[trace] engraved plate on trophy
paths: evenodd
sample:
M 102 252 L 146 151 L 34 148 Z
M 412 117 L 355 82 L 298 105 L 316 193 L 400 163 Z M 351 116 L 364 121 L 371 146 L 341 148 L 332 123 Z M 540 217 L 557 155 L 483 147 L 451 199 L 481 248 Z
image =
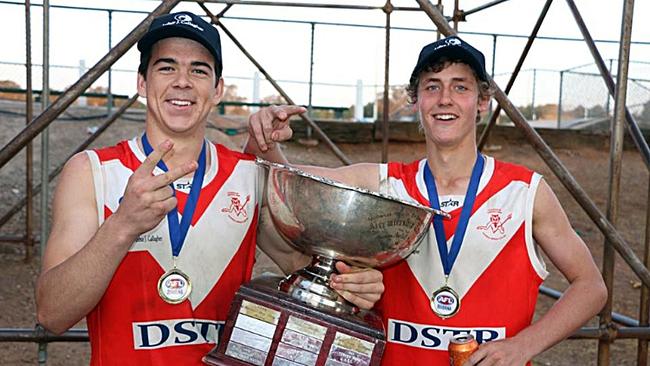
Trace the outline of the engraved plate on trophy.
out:
M 280 312 L 264 306 L 244 300 L 240 308 L 240 313 L 265 322 L 270 324 L 277 325 L 279 320 Z
M 327 330 L 327 328 L 311 322 L 290 315 L 275 354 L 274 364 L 285 364 L 284 361 L 296 362 L 302 365 L 311 366 L 316 365 L 319 353 L 322 347 Z
M 274 359 L 274 363 L 283 363 L 283 361 L 289 361 L 297 363 L 303 365 L 311 366 L 315 366 L 319 355 L 299 348 L 293 347 L 285 343 L 280 343 L 278 345 Z
M 374 344 L 359 338 L 342 333 L 337 332 L 325 365 L 330 365 L 334 366 L 343 365 L 368 366 L 370 363 L 374 347 Z
M 255 365 L 264 365 L 272 343 L 276 327 L 280 316 L 280 312 L 245 300 L 241 304 L 225 353 L 229 356 L 249 363 Z
M 259 366 L 264 365 L 267 355 L 267 353 L 255 349 L 238 343 L 233 342 L 229 342 L 226 354 L 231 357 L 247 362 L 248 364 L 257 365 Z
M 327 330 L 327 328 L 305 320 L 298 318 L 294 316 L 290 316 L 287 322 L 281 341 L 283 342 L 314 353 L 320 352 Z
M 304 366 L 304 365 L 284 359 L 280 358 L 274 358 L 272 365 L 273 366 Z

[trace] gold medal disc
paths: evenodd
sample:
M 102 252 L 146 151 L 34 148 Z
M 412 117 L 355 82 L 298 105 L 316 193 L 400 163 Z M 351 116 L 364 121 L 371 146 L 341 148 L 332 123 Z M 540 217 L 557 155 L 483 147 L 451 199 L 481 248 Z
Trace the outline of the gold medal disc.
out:
M 191 282 L 188 276 L 183 272 L 176 268 L 172 268 L 160 277 L 158 284 L 158 292 L 160 297 L 166 302 L 170 304 L 179 304 L 188 298 L 191 292 L 192 288 Z
M 448 286 L 444 286 L 439 289 L 433 293 L 430 303 L 432 309 L 435 314 L 444 319 L 449 318 L 453 316 L 459 311 L 460 307 L 460 298 L 454 290 Z

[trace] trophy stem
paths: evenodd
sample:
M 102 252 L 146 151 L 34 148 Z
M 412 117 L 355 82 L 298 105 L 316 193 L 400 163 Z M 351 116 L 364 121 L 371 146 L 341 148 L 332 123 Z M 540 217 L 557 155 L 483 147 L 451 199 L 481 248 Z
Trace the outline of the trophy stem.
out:
M 292 297 L 319 309 L 341 313 L 353 314 L 358 312 L 358 308 L 351 304 L 329 286 L 329 279 L 331 275 L 337 273 L 335 266 L 336 260 L 329 257 L 313 255 L 311 264 L 289 275 L 280 282 L 278 288 Z

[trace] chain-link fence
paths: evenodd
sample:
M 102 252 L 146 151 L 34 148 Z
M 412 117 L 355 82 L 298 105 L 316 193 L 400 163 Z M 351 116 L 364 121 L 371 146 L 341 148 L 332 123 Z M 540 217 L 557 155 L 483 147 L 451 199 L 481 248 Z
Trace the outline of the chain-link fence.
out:
M 614 99 L 610 94 L 602 77 L 593 63 L 559 71 L 537 69 L 521 70 L 509 94 L 510 98 L 526 118 L 535 127 L 571 129 L 608 129 L 610 120 L 614 113 Z M 650 129 L 650 79 L 629 77 L 626 99 L 626 106 L 642 129 Z M 650 63 L 631 61 L 629 67 L 629 75 L 650 75 Z M 494 75 L 495 82 L 504 90 L 511 75 L 510 73 Z M 615 80 L 616 80 L 617 60 L 606 60 Z M 502 112 L 500 118 L 500 123 L 509 123 L 509 118 Z
M 577 67 L 560 72 L 560 96 L 559 100 L 560 120 L 559 125 L 564 128 L 570 128 L 575 125 L 579 126 L 591 124 L 601 128 L 607 128 L 607 124 L 603 124 L 602 120 L 610 118 L 614 112 L 614 98 L 610 95 L 605 83 L 595 65 L 591 64 Z M 650 79 L 641 79 L 630 76 L 628 80 L 628 84 L 626 96 L 626 105 L 639 124 L 641 128 L 650 128 Z M 630 61 L 628 75 L 650 75 L 650 63 Z M 617 60 L 609 60 L 606 62 L 616 81 Z

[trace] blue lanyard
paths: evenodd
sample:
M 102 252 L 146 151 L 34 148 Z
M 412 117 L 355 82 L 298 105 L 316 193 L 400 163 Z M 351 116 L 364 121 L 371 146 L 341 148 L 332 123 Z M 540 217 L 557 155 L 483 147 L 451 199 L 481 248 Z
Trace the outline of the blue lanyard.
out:
M 169 231 L 173 257 L 178 257 L 181 250 L 192 220 L 192 217 L 198 202 L 199 195 L 203 182 L 206 165 L 206 144 L 204 143 L 198 159 L 198 167 L 194 174 L 189 195 L 188 196 L 180 224 L 178 218 L 178 211 L 177 207 L 171 210 L 167 215 Z M 142 137 L 142 143 L 144 151 L 147 156 L 154 151 L 144 133 Z M 160 160 L 157 165 L 162 170 L 166 172 L 169 170 L 164 162 Z M 172 187 L 175 197 L 176 193 L 173 182 L 169 185 Z
M 434 215 L 433 222 L 436 238 L 445 276 L 449 276 L 454 263 L 459 253 L 477 193 L 480 179 L 483 170 L 484 160 L 482 154 L 478 153 L 473 169 L 460 216 L 451 246 L 448 251 L 445 232 L 441 215 Z M 440 209 L 439 199 L 434 178 L 427 163 L 424 170 L 424 179 L 426 184 L 430 205 L 434 209 Z

